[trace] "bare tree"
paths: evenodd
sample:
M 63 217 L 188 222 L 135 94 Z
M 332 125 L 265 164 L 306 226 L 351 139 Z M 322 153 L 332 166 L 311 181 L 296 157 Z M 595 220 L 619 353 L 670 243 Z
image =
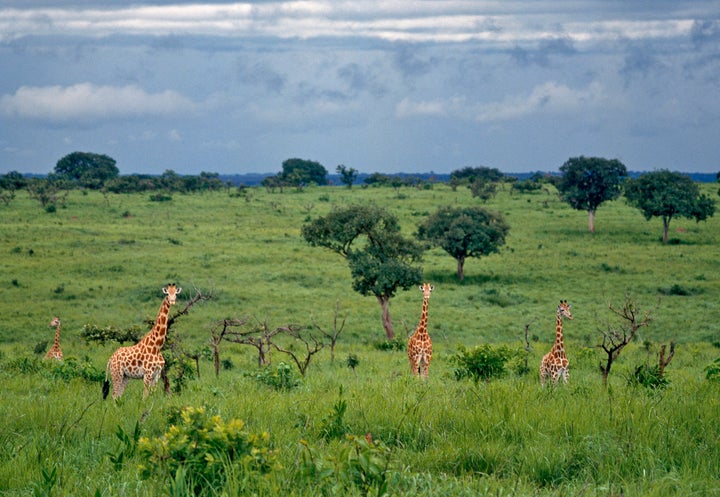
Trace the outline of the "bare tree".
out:
M 670 349 L 669 353 L 666 358 L 666 346 L 664 343 L 661 347 L 659 357 L 659 367 L 660 375 L 663 376 L 665 369 L 669 364 L 674 357 L 675 349 L 675 342 L 671 340 L 670 345 Z
M 222 339 L 230 342 L 254 346 L 258 352 L 258 365 L 261 367 L 269 363 L 267 356 L 274 337 L 293 328 L 293 324 L 286 327 L 278 327 L 274 329 L 270 329 L 266 321 L 259 323 L 256 326 L 247 330 L 240 330 L 236 331 L 231 328 L 242 325 L 238 324 L 233 326 L 228 326 L 223 335 Z M 240 319 L 236 322 L 240 323 Z
M 301 357 L 290 349 L 284 349 L 274 343 L 272 345 L 279 351 L 288 354 L 293 360 L 297 366 L 301 375 L 304 376 L 310 363 L 312 356 L 322 349 L 324 345 L 317 337 L 313 335 L 310 328 L 302 328 L 290 326 L 284 329 L 285 333 L 303 343 L 305 347 L 305 356 Z
M 605 364 L 600 364 L 600 370 L 602 374 L 603 381 L 603 385 L 607 387 L 607 380 L 612 364 L 617 358 L 624 347 L 630 342 L 641 327 L 649 325 L 651 321 L 651 311 L 645 311 L 641 313 L 637 301 L 632 299 L 630 296 L 626 296 L 625 301 L 621 310 L 609 303 L 609 310 L 620 318 L 619 330 L 610 328 L 606 331 L 600 331 L 603 335 L 602 343 L 597 346 L 603 350 L 607 356 Z
M 347 318 L 343 318 L 338 328 L 339 300 L 336 300 L 335 310 L 333 324 L 333 331 L 329 332 L 324 330 L 318 325 L 315 322 L 314 327 L 318 329 L 326 338 L 330 340 L 330 346 L 331 362 L 334 362 L 334 351 L 336 344 L 338 338 L 344 327 Z
M 240 327 L 246 324 L 248 320 L 236 319 L 223 319 L 214 326 L 211 331 L 211 344 L 214 367 L 216 377 L 219 376 L 220 362 L 219 346 L 221 342 L 232 328 Z

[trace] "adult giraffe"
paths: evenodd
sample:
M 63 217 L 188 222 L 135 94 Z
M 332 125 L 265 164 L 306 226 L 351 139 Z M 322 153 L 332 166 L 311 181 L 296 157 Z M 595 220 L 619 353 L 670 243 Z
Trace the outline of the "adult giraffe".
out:
M 111 356 L 106 366 L 106 377 L 103 387 L 103 400 L 108 396 L 110 384 L 109 376 L 112 380 L 113 396 L 114 401 L 122 395 L 127 384 L 130 379 L 143 379 L 144 383 L 143 398 L 147 397 L 151 388 L 155 386 L 165 363 L 161 350 L 166 338 L 169 311 L 171 306 L 175 304 L 176 296 L 182 290 L 174 284 L 170 284 L 162 290 L 165 295 L 153 327 L 136 345 L 118 348 Z
M 412 373 L 427 378 L 429 374 L 429 366 L 432 356 L 432 342 L 427 330 L 428 308 L 429 297 L 434 288 L 431 284 L 425 283 L 419 287 L 423 294 L 423 302 L 420 320 L 415 332 L 409 339 L 408 344 L 408 356 Z
M 558 380 L 562 377 L 563 383 L 567 383 L 569 379 L 569 363 L 565 353 L 563 337 L 563 316 L 571 320 L 574 319 L 570 311 L 570 306 L 566 300 L 561 300 L 557 309 L 556 320 L 556 335 L 555 342 L 550 351 L 542 359 L 540 367 L 540 377 L 541 383 L 543 386 L 549 377 L 554 385 Z

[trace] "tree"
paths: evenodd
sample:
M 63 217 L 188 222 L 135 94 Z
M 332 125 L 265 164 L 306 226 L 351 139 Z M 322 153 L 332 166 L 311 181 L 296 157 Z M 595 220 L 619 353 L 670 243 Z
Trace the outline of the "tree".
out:
M 666 170 L 659 170 L 643 174 L 636 179 L 628 180 L 625 186 L 625 197 L 631 205 L 641 210 L 646 219 L 649 220 L 653 217 L 661 217 L 663 221 L 663 243 L 668 243 L 668 235 L 669 225 L 674 216 L 680 216 L 690 219 L 694 218 L 698 222 L 713 216 L 715 208 L 715 201 L 704 194 L 701 194 L 698 185 L 687 175 Z
M 624 164 L 616 159 L 610 160 L 602 158 L 582 156 L 571 158 L 560 167 L 562 174 L 557 186 L 563 200 L 577 210 L 588 211 L 589 227 L 591 234 L 595 231 L 594 221 L 597 208 L 606 201 L 620 197 L 622 181 L 627 175 L 627 170 Z
M 464 277 L 464 263 L 468 257 L 480 257 L 499 252 L 499 247 L 504 245 L 509 228 L 502 215 L 480 207 L 457 208 L 449 207 L 440 207 L 435 213 L 428 217 L 422 225 L 418 228 L 417 235 L 420 240 L 425 240 L 436 246 L 440 247 L 457 260 L 457 276 L 462 281 Z
M 602 342 L 598 347 L 602 349 L 606 355 L 606 359 L 605 364 L 601 363 L 599 365 L 602 376 L 603 385 L 607 387 L 607 380 L 612 365 L 622 351 L 630 342 L 641 327 L 649 325 L 652 320 L 651 315 L 652 311 L 645 311 L 641 313 L 637 301 L 627 294 L 621 310 L 611 304 L 609 306 L 610 311 L 620 318 L 620 323 L 618 328 L 611 328 L 606 331 L 602 331 L 603 337 Z
M 389 311 L 389 302 L 399 288 L 406 290 L 420 283 L 422 279 L 422 270 L 413 265 L 422 259 L 423 246 L 402 236 L 397 218 L 381 208 L 373 206 L 348 206 L 334 211 L 326 216 L 302 225 L 302 235 L 310 245 L 328 248 L 346 258 L 353 278 L 352 288 L 362 295 L 374 295 L 382 307 L 382 322 L 388 340 L 392 340 L 395 335 Z
M 318 162 L 296 158 L 286 159 L 282 164 L 282 168 L 281 179 L 294 186 L 304 186 L 310 184 L 327 185 L 327 170 Z
M 350 189 L 352 188 L 352 185 L 357 178 L 358 174 L 357 170 L 353 168 L 348 168 L 344 165 L 337 165 L 336 172 L 341 175 L 340 181 Z
M 119 171 L 116 165 L 116 161 L 107 155 L 83 152 L 74 152 L 65 156 L 58 161 L 55 168 L 55 173 L 84 187 L 92 189 L 101 189 L 105 184 L 108 181 L 118 177 Z

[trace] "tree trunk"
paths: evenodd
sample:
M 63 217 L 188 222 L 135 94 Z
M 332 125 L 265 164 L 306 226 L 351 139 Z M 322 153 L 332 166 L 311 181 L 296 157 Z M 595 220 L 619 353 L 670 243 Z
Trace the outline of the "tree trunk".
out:
M 666 216 L 663 216 L 663 237 L 662 239 L 664 244 L 668 244 L 668 234 L 669 228 L 670 218 Z
M 589 226 L 589 231 L 594 234 L 595 230 L 594 220 L 595 218 L 595 210 L 588 210 Z
M 462 281 L 464 278 L 464 267 L 465 257 L 461 256 L 457 258 L 457 272 L 459 280 Z
M 387 340 L 393 340 L 395 336 L 394 330 L 390 316 L 389 309 L 389 297 L 384 295 L 380 295 L 376 297 L 382 308 L 382 320 L 383 326 L 385 330 Z

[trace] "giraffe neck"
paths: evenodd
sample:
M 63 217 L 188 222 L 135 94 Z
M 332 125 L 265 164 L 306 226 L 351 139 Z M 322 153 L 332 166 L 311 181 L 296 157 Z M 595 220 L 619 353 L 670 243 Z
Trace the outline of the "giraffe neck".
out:
M 557 351 L 558 350 L 564 351 L 563 332 L 563 324 L 561 315 L 558 312 L 556 319 L 556 337 L 554 347 Z
M 426 297 L 424 297 L 422 306 L 422 310 L 420 320 L 418 326 L 416 330 L 416 335 L 427 335 L 428 303 L 429 299 Z
M 58 324 L 56 327 L 54 342 L 54 347 L 59 347 L 60 332 L 61 328 L 61 324 Z
M 170 306 L 167 296 L 163 301 L 159 311 L 152 330 L 141 340 L 140 344 L 145 344 L 148 348 L 150 353 L 154 354 L 158 354 L 165 342 L 167 331 L 168 317 Z

